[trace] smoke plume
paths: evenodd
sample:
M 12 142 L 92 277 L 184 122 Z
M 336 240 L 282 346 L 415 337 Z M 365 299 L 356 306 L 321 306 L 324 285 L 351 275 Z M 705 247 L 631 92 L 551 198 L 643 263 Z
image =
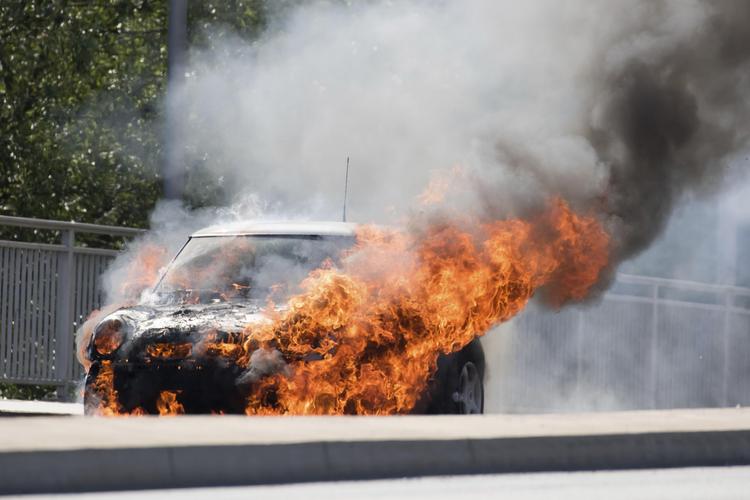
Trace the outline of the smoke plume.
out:
M 604 68 L 611 59 L 613 64 L 602 76 L 602 88 L 597 92 L 588 137 L 599 157 L 610 169 L 605 204 L 608 213 L 615 218 L 621 258 L 626 258 L 647 247 L 663 229 L 674 206 L 686 191 L 720 188 L 731 155 L 738 150 L 747 148 L 750 119 L 748 93 L 750 49 L 750 4 L 740 1 L 694 3 L 651 2 L 643 9 L 645 17 L 642 27 L 614 45 L 607 52 Z
M 277 21 L 261 41 L 250 46 L 236 41 L 213 53 L 193 53 L 190 76 L 178 102 L 187 119 L 184 131 L 190 162 L 222 179 L 229 197 L 250 191 L 279 206 L 321 218 L 339 218 L 343 196 L 344 158 L 352 157 L 349 212 L 356 221 L 398 221 L 437 172 L 459 165 L 468 173 L 452 181 L 440 208 L 503 217 L 532 209 L 556 194 L 583 208 L 594 208 L 605 219 L 613 236 L 616 256 L 622 260 L 640 252 L 660 233 L 674 206 L 687 191 L 704 191 L 721 187 L 729 154 L 748 147 L 748 74 L 750 5 L 742 1 L 617 1 L 604 3 L 535 1 L 523 3 L 475 0 L 467 2 L 366 2 L 349 5 L 308 1 Z

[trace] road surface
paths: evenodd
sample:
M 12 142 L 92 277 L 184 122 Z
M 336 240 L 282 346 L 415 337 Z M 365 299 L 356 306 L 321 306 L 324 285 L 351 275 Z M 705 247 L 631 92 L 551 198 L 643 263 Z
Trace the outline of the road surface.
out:
M 316 483 L 270 486 L 182 489 L 56 495 L 38 495 L 15 497 L 24 500 L 52 499 L 87 500 L 105 497 L 109 500 L 137 499 L 142 500 L 172 499 L 189 500 L 206 498 L 288 500 L 293 497 L 312 500 L 387 499 L 421 500 L 443 500 L 497 498 L 511 498 L 521 500 L 532 500 L 553 498 L 583 500 L 631 500 L 635 498 L 642 500 L 703 500 L 709 498 L 713 500 L 746 499 L 750 497 L 750 466 L 736 467 L 661 469 L 560 473 L 536 473 L 472 476 L 455 476 L 389 480 Z

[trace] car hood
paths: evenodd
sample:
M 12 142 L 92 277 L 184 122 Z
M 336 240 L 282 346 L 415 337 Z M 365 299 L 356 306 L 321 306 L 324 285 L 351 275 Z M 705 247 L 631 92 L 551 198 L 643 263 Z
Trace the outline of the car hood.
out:
M 242 331 L 249 326 L 270 321 L 267 315 L 263 314 L 262 309 L 259 304 L 240 302 L 224 302 L 213 304 L 181 305 L 140 305 L 120 309 L 107 316 L 104 320 L 119 319 L 126 325 L 129 340 L 148 341 L 170 341 L 189 340 L 196 341 L 198 337 L 207 332 L 233 333 Z

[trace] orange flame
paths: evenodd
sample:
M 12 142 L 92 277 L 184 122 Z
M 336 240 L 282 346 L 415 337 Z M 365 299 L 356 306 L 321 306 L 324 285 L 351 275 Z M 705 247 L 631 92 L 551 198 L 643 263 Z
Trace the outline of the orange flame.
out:
M 101 365 L 98 373 L 94 382 L 93 392 L 97 400 L 97 405 L 95 409 L 96 414 L 102 416 L 119 416 L 128 415 L 137 416 L 146 415 L 147 413 L 144 409 L 137 407 L 130 412 L 125 411 L 118 402 L 118 394 L 114 387 L 114 371 L 110 361 L 104 361 Z
M 416 236 L 368 227 L 360 232 L 357 247 L 342 269 L 315 270 L 302 284 L 304 292 L 290 301 L 289 310 L 271 324 L 261 328 L 248 326 L 245 347 L 248 352 L 257 346 L 280 351 L 291 370 L 258 381 L 248 400 L 247 414 L 383 414 L 406 413 L 413 408 L 434 370 L 439 353 L 456 352 L 498 323 L 509 319 L 521 310 L 538 289 L 555 305 L 584 298 L 608 262 L 609 238 L 595 218 L 577 215 L 561 200 L 555 200 L 545 212 L 530 220 L 506 220 L 481 223 L 462 221 L 437 225 Z M 323 357 L 313 362 L 304 361 L 313 352 Z
M 312 272 L 301 284 L 303 292 L 289 300 L 286 310 L 266 309 L 269 321 L 219 339 L 215 331 L 207 331 L 203 341 L 193 347 L 191 356 L 218 356 L 249 370 L 262 365 L 248 390 L 246 411 L 248 415 L 273 414 L 395 414 L 411 412 L 426 386 L 440 354 L 458 351 L 495 325 L 509 319 L 521 311 L 536 292 L 553 306 L 584 299 L 598 280 L 609 259 L 609 237 L 594 216 L 575 214 L 565 202 L 557 198 L 541 213 L 530 218 L 487 221 L 456 219 L 433 224 L 417 234 L 366 226 L 359 228 L 356 244 L 339 267 L 327 265 Z M 102 414 L 120 413 L 111 379 L 111 367 L 105 362 L 96 383 L 96 391 L 103 396 Z M 163 391 L 156 405 L 160 414 L 184 413 L 176 392 Z
M 177 400 L 178 393 L 171 391 L 162 391 L 156 404 L 159 415 L 164 416 L 171 415 L 169 416 L 184 414 L 184 408 Z
M 233 263 L 237 263 L 240 255 L 253 252 L 254 244 L 245 239 L 238 238 L 231 240 L 219 249 L 212 263 L 202 268 L 176 269 L 164 278 L 165 284 L 188 290 L 196 287 L 218 288 L 222 288 L 221 295 L 225 301 L 251 287 L 246 285 L 232 282 L 236 277 L 226 275 L 230 270 L 234 268 Z M 199 297 L 195 296 L 187 299 L 187 302 L 197 302 Z M 225 287 L 224 283 L 231 283 L 231 287 Z
M 192 344 L 185 342 L 183 343 L 159 343 L 151 344 L 146 347 L 146 352 L 151 358 L 160 359 L 181 359 L 189 357 L 192 351 Z
M 456 165 L 447 171 L 439 171 L 434 173 L 432 178 L 423 192 L 416 198 L 422 207 L 437 205 L 444 202 L 445 198 L 455 185 L 456 181 L 465 179 L 468 174 L 465 168 L 460 165 Z
M 152 243 L 145 243 L 138 248 L 136 253 L 125 272 L 125 277 L 120 284 L 120 295 L 128 300 L 137 300 L 142 292 L 156 283 L 159 277 L 160 271 L 168 262 L 169 256 L 166 248 Z

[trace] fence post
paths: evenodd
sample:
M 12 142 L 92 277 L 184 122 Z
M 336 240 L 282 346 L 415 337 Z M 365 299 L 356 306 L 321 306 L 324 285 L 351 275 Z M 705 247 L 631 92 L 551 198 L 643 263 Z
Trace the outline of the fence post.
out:
M 734 304 L 733 295 L 730 291 L 726 291 L 724 294 L 723 306 L 724 304 L 723 323 L 723 370 L 722 393 L 722 405 L 725 407 L 729 406 L 729 395 L 730 357 L 731 331 L 730 327 L 731 317 L 731 308 Z
M 576 373 L 575 390 L 576 398 L 580 398 L 583 391 L 582 381 L 583 375 L 584 340 L 584 313 L 582 308 L 578 305 L 578 309 L 575 314 L 576 320 L 576 349 L 577 353 L 576 362 Z
M 650 373 L 649 386 L 651 405 L 653 409 L 657 408 L 658 398 L 658 339 L 659 317 L 659 285 L 655 283 L 652 286 L 652 305 L 653 309 L 652 313 L 650 347 Z
M 70 382 L 70 372 L 73 338 L 72 334 L 73 278 L 75 232 L 71 230 L 62 230 L 62 244 L 66 247 L 61 256 L 61 264 L 58 269 L 57 292 L 57 299 L 55 347 L 56 352 L 55 361 L 55 370 L 56 378 L 59 382 L 57 389 L 57 399 L 67 399 Z

